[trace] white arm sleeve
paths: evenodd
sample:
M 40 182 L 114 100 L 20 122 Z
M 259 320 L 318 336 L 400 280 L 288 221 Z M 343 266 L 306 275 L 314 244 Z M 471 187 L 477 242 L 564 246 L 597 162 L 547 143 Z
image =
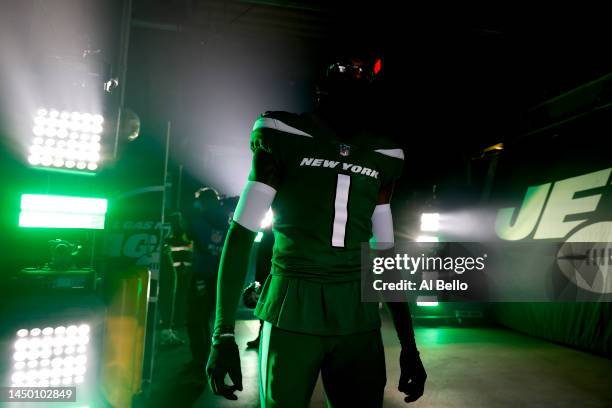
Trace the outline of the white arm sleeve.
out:
M 387 249 L 392 247 L 394 242 L 393 224 L 392 215 L 390 207 L 390 204 L 382 204 L 376 206 L 371 218 L 373 237 L 377 249 Z
M 263 183 L 255 181 L 248 181 L 241 195 L 236 209 L 234 213 L 233 220 L 242 226 L 254 232 L 258 231 L 267 211 L 270 207 L 276 194 L 275 189 Z

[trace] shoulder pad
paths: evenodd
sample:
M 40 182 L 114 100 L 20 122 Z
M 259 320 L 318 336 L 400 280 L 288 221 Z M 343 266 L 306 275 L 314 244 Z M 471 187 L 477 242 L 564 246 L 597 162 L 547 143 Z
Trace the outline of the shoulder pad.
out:
M 389 149 L 375 149 L 374 151 L 380 154 L 390 157 L 399 159 L 404 160 L 404 154 L 403 149 L 399 148 L 393 148 Z
M 299 115 L 287 112 L 279 111 L 267 111 L 258 118 L 253 127 L 252 131 L 254 132 L 259 130 L 263 131 L 269 129 L 283 133 L 288 134 L 309 137 L 313 136 L 304 131 L 304 125 L 302 117 Z

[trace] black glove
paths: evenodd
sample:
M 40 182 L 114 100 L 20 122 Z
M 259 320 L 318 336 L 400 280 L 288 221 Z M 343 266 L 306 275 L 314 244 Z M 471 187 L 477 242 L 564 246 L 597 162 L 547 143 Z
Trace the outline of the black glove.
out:
M 213 337 L 213 342 L 206 368 L 206 371 L 211 389 L 215 395 L 221 395 L 230 400 L 236 400 L 239 398 L 233 393 L 236 391 L 242 391 L 242 377 L 239 351 L 233 335 L 228 334 Z M 225 384 L 225 377 L 227 373 L 234 385 L 229 385 Z
M 244 304 L 247 308 L 254 309 L 256 306 L 261 293 L 261 285 L 258 281 L 254 281 L 246 287 L 243 291 L 242 295 L 242 299 Z
M 419 355 L 419 352 L 412 348 L 405 347 L 401 349 L 400 360 L 400 367 L 401 371 L 398 390 L 406 394 L 405 401 L 407 403 L 413 402 L 420 398 L 424 392 L 424 388 L 427 375 Z

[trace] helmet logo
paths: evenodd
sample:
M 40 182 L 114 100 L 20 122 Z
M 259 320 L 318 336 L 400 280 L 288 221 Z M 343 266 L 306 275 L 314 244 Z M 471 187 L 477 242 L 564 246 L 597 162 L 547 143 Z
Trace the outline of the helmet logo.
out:
M 345 157 L 350 155 L 350 146 L 345 144 L 340 144 L 340 152 L 339 150 L 340 155 Z

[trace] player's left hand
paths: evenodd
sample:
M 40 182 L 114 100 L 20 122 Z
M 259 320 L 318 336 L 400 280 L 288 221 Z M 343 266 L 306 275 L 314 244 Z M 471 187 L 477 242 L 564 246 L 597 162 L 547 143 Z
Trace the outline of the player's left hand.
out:
M 402 348 L 400 356 L 400 367 L 401 371 L 398 390 L 407 395 L 404 399 L 406 403 L 414 402 L 423 395 L 425 383 L 427 376 L 426 372 L 419 355 L 419 351 L 408 348 Z
M 237 400 L 238 398 L 233 392 L 243 390 L 240 357 L 238 348 L 234 340 L 233 335 L 227 336 L 214 337 L 206 369 L 206 371 L 211 389 L 215 395 L 220 395 L 230 400 Z M 225 383 L 225 376 L 229 374 L 230 380 L 233 382 L 232 386 Z

